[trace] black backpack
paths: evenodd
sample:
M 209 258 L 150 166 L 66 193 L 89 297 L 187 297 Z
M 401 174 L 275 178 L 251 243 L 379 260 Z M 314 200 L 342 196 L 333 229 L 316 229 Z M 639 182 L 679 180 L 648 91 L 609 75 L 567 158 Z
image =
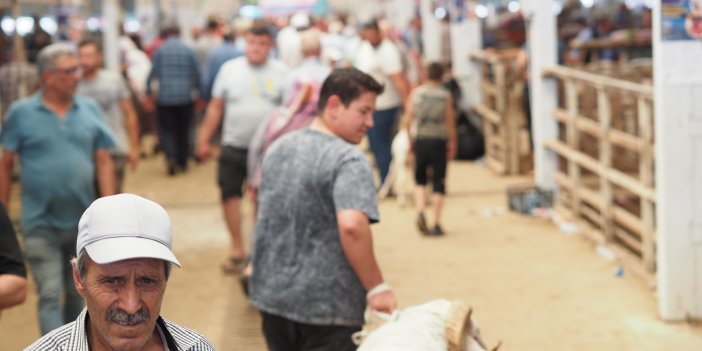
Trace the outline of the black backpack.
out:
M 458 115 L 456 123 L 457 133 L 457 148 L 456 159 L 461 160 L 476 160 L 482 157 L 485 153 L 483 133 L 477 128 L 473 124 L 468 117 L 466 113 L 461 111 Z

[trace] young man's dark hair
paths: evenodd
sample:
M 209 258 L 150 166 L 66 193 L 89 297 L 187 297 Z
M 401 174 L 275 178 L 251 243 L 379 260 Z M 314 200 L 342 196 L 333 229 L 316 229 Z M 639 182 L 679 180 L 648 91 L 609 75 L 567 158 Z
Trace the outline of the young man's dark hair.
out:
M 236 38 L 236 33 L 233 31 L 228 31 L 224 33 L 222 39 L 226 42 L 232 43 L 235 42 Z
M 429 80 L 436 81 L 441 81 L 443 77 L 444 71 L 444 65 L 438 62 L 431 62 L 427 67 L 427 77 Z
M 93 45 L 95 46 L 98 52 L 102 52 L 102 47 L 101 43 L 97 40 L 93 38 L 83 38 L 78 44 L 78 48 L 82 48 L 86 46 Z
M 218 19 L 211 18 L 207 20 L 206 28 L 213 31 L 217 29 L 219 26 L 219 22 L 216 20 Z
M 339 97 L 344 106 L 348 107 L 351 102 L 359 97 L 365 92 L 372 92 L 379 95 L 383 92 L 384 87 L 369 75 L 355 68 L 343 68 L 334 70 L 327 78 L 322 85 L 318 105 L 318 111 L 321 113 L 326 106 L 328 98 L 335 95 Z
M 256 36 L 267 36 L 272 39 L 274 37 L 273 36 L 270 30 L 267 26 L 263 25 L 257 25 L 253 27 L 249 30 L 249 34 Z

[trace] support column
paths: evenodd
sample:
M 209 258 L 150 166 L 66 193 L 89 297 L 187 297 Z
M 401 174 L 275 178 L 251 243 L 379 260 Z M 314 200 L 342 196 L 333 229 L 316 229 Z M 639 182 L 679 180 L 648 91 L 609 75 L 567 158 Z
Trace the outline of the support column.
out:
M 527 26 L 527 30 L 529 50 L 529 65 L 532 129 L 534 144 L 535 181 L 540 187 L 555 188 L 554 175 L 557 169 L 557 158 L 555 154 L 545 148 L 544 142 L 557 138 L 557 124 L 552 115 L 557 103 L 557 91 L 556 82 L 551 79 L 544 79 L 542 75 L 543 69 L 557 65 L 557 58 L 556 21 L 553 12 L 553 0 L 522 0 L 522 6 Z
M 422 37 L 424 48 L 424 57 L 426 61 L 435 61 L 441 59 L 441 23 L 435 18 L 432 7 L 432 0 L 422 0 L 420 10 L 421 8 L 422 28 Z
M 480 52 L 482 48 L 482 39 L 480 21 L 471 11 L 465 11 L 469 14 L 459 22 L 452 22 L 451 27 L 451 43 L 452 51 L 453 73 L 460 85 L 463 94 L 463 101 L 461 101 L 461 108 L 467 110 L 480 103 L 481 99 L 480 88 L 481 65 L 472 63 L 469 58 L 471 54 Z
M 120 5 L 118 0 L 103 0 L 102 5 L 103 13 L 105 17 L 105 26 L 103 36 L 103 54 L 105 66 L 106 69 L 116 72 L 120 72 L 119 51 L 119 43 L 121 10 Z
M 654 90 L 656 215 L 657 223 L 657 280 L 659 313 L 664 320 L 684 320 L 688 318 L 702 318 L 702 291 L 700 287 L 702 280 L 702 102 L 702 75 L 697 67 L 702 59 L 702 48 L 698 40 L 668 40 L 662 36 L 663 27 L 661 1 L 655 1 L 653 14 Z

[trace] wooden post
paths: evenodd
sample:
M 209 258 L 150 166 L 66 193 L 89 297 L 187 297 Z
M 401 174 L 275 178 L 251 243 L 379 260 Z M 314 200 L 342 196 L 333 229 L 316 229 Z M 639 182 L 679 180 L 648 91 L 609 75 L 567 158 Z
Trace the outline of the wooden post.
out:
M 597 88 L 597 100 L 598 116 L 601 134 L 599 140 L 599 160 L 600 164 L 607 168 L 611 168 L 612 162 L 612 145 L 609 139 L 609 132 L 611 128 L 611 111 L 610 100 L 608 95 L 602 86 Z M 600 177 L 600 194 L 603 206 L 601 210 L 601 214 L 603 219 L 603 225 L 602 232 L 608 240 L 611 240 L 614 234 L 613 227 L 613 214 L 612 212 L 614 199 L 613 194 L 613 187 L 609 180 L 605 177 Z
M 649 102 L 643 97 L 638 97 L 637 105 L 640 136 L 643 141 L 642 149 L 639 157 L 639 174 L 640 180 L 645 187 L 653 187 L 654 183 L 653 172 L 653 144 L 651 118 L 651 110 L 649 106 Z M 655 268 L 655 251 L 654 212 L 654 206 L 652 202 L 640 196 L 642 228 L 642 257 L 645 269 L 650 272 L 654 272 Z
M 574 151 L 579 150 L 579 132 L 575 122 L 578 117 L 578 96 L 576 82 L 572 79 L 567 79 L 565 82 L 566 106 L 568 114 L 568 119 L 566 125 L 566 141 L 569 148 Z M 581 171 L 580 166 L 569 157 L 568 160 L 568 173 L 572 187 L 571 192 L 571 209 L 575 215 L 580 212 L 580 199 L 578 191 L 581 184 Z
M 504 170 L 504 174 L 509 174 L 511 171 L 509 167 L 509 150 L 511 146 L 509 143 L 509 135 L 507 126 L 508 122 L 507 109 L 507 95 L 506 72 L 505 66 L 501 59 L 498 59 L 493 65 L 493 69 L 495 80 L 496 96 L 495 94 L 496 103 L 495 110 L 498 114 L 500 118 L 500 122 L 495 126 L 498 131 L 499 138 L 501 142 L 501 146 L 499 150 L 499 158 Z

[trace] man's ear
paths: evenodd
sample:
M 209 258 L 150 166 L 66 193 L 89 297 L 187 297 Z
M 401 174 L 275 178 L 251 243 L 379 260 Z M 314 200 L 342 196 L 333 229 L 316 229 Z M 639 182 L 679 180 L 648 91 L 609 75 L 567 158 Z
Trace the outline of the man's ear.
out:
M 81 279 L 80 277 L 80 273 L 78 271 L 77 265 L 74 261 L 72 264 L 72 273 L 75 287 L 77 291 L 82 297 L 86 297 L 86 288 L 84 283 Z
M 339 108 L 343 105 L 341 100 L 339 96 L 335 95 L 333 95 L 328 98 L 326 106 L 332 118 L 335 119 L 338 114 Z

